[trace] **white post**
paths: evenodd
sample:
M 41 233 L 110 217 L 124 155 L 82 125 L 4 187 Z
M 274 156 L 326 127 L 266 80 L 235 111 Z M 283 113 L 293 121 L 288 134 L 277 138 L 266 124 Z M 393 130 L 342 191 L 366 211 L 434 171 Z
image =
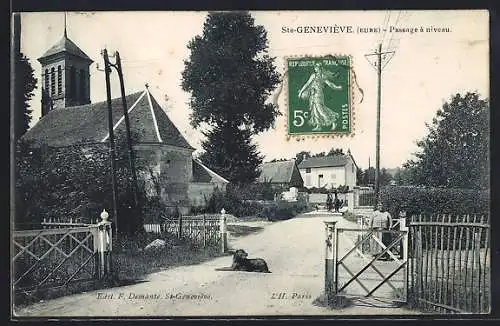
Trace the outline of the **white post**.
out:
M 347 193 L 346 196 L 348 203 L 348 211 L 353 212 L 354 210 L 354 193 L 355 192 L 351 191 Z
M 406 225 L 406 217 L 401 217 L 400 220 L 400 231 L 401 231 L 405 232 L 402 241 L 402 255 L 401 259 L 406 262 L 405 270 L 403 274 L 403 280 L 404 294 L 403 292 L 404 300 L 407 301 L 408 299 L 408 276 L 409 268 L 408 245 L 409 233 L 409 229 Z
M 225 217 L 226 212 L 224 208 L 221 211 L 221 213 L 219 223 L 220 228 L 221 246 L 221 252 L 224 253 L 226 252 L 227 248 L 227 228 L 226 215 Z
M 99 278 L 102 278 L 106 275 L 111 271 L 111 262 L 112 240 L 112 228 L 111 223 L 108 219 L 109 215 L 104 208 L 100 216 L 102 220 L 97 226 L 97 240 L 98 262 Z
M 325 227 L 326 238 L 325 243 L 325 278 L 324 289 L 328 302 L 335 296 L 337 291 L 336 277 L 336 232 L 335 227 L 336 221 L 324 221 Z

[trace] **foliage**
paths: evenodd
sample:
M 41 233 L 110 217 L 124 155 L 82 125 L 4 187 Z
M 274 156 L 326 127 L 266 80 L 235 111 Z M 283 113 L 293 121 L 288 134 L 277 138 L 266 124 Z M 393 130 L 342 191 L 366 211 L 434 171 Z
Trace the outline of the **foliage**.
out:
M 254 24 L 254 18 L 247 12 L 214 12 L 208 14 L 203 27 L 203 34 L 193 38 L 187 46 L 190 51 L 189 59 L 184 62 L 185 68 L 182 74 L 182 89 L 191 93 L 190 105 L 193 111 L 189 118 L 193 127 L 197 128 L 203 125 L 208 125 L 207 140 L 202 143 L 204 151 L 202 158 L 211 169 L 234 182 L 252 182 L 259 176 L 258 166 L 262 163 L 262 159 L 251 141 L 251 137 L 270 128 L 280 113 L 275 105 L 266 101 L 281 80 L 274 64 L 274 59 L 267 54 L 268 41 L 266 32 L 263 26 Z
M 296 164 L 298 165 L 305 159 L 307 159 L 311 157 L 311 152 L 309 151 L 302 151 L 298 153 L 297 153 L 295 157 L 296 157 Z
M 490 195 L 488 191 L 480 191 L 472 189 L 446 188 L 432 188 L 409 186 L 389 186 L 381 188 L 380 194 L 382 203 L 386 210 L 393 216 L 398 216 L 400 211 L 406 211 L 408 217 L 412 215 L 425 214 L 483 214 L 489 212 Z
M 302 212 L 307 208 L 307 204 L 305 200 L 299 200 L 296 202 L 289 202 L 282 200 L 275 201 L 271 200 L 255 199 L 248 199 L 252 196 L 252 191 L 258 191 L 260 185 L 255 185 L 254 188 L 243 189 L 243 186 L 239 187 L 237 186 L 227 187 L 225 192 L 216 189 L 212 195 L 207 201 L 205 209 L 197 210 L 196 213 L 219 213 L 224 208 L 226 212 L 237 217 L 257 216 L 271 220 L 278 220 L 291 218 Z M 254 194 L 253 197 L 256 198 L 263 196 Z
M 411 171 L 412 181 L 415 185 L 438 186 L 457 188 L 488 189 L 489 185 L 489 105 L 488 100 L 480 98 L 478 93 L 468 91 L 465 95 L 457 94 L 448 102 L 444 103 L 437 113 L 431 124 L 427 124 L 428 134 L 424 139 L 418 142 L 419 152 L 415 153 L 416 158 L 405 163 L 404 167 Z
M 374 167 L 370 167 L 363 171 L 362 169 L 358 169 L 357 174 L 357 181 L 358 185 L 362 186 L 375 185 L 375 180 L 376 170 Z M 379 182 L 380 186 L 389 185 L 394 178 L 385 168 L 381 168 L 379 176 Z
M 311 194 L 311 193 L 315 193 L 324 194 L 332 193 L 336 190 L 339 193 L 345 193 L 349 191 L 349 186 L 343 185 L 339 185 L 339 186 L 335 188 L 317 187 L 305 188 L 302 190 L 300 191 L 304 191 Z
M 21 53 L 16 53 L 15 70 L 15 76 L 16 80 L 15 91 L 14 111 L 15 115 L 14 117 L 15 121 L 15 140 L 19 139 L 28 129 L 31 118 L 32 111 L 29 103 L 34 95 L 34 91 L 37 87 L 37 80 L 34 76 L 34 71 L 30 63 L 28 58 Z
M 296 157 L 295 155 L 297 165 L 301 163 L 304 159 L 307 159 L 313 157 L 323 157 L 327 156 L 346 155 L 343 151 L 343 149 L 339 148 L 332 147 L 329 151 L 330 152 L 321 152 L 313 154 L 311 151 L 302 151 L 296 154 Z
M 20 228 L 27 227 L 40 223 L 43 217 L 53 217 L 72 218 L 77 221 L 88 222 L 90 218 L 98 217 L 104 207 L 109 213 L 113 221 L 111 173 L 107 144 L 89 146 L 77 145 L 61 148 L 55 148 L 47 147 L 37 148 L 26 142 L 20 141 L 17 148 L 16 181 L 16 222 Z M 120 231 L 131 233 L 142 229 L 142 215 L 140 209 L 148 200 L 146 195 L 144 182 L 140 182 L 138 195 L 139 207 L 134 207 L 132 187 L 130 187 L 131 176 L 128 165 L 125 137 L 118 135 L 116 140 L 117 158 L 118 213 L 119 217 L 118 226 Z M 142 164 L 136 164 L 139 171 Z
M 200 155 L 200 159 L 215 172 L 233 183 L 250 183 L 257 179 L 260 174 L 258 167 L 262 164 L 263 158 L 258 152 L 256 145 L 252 143 L 250 130 L 242 130 L 228 126 L 215 127 L 210 131 L 204 133 L 207 139 L 202 142 L 204 152 Z

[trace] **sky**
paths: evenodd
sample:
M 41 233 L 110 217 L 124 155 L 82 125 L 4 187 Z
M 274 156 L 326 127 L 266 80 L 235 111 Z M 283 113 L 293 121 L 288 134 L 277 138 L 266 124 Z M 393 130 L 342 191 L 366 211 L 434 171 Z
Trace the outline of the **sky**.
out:
M 380 42 L 384 49 L 395 53 L 383 68 L 380 131 L 380 167 L 398 168 L 418 150 L 416 142 L 427 135 L 426 123 L 431 122 L 438 109 L 456 93 L 476 91 L 483 97 L 489 97 L 489 45 L 488 12 L 484 10 L 449 10 L 444 11 L 259 11 L 251 12 L 256 24 L 264 26 L 268 34 L 269 54 L 274 57 L 278 72 L 285 73 L 285 57 L 311 55 L 316 56 L 342 54 L 351 55 L 358 83 L 364 94 L 363 101 L 359 103 L 360 93 L 356 91 L 354 107 L 354 134 L 348 137 L 287 139 L 286 116 L 287 101 L 285 92 L 279 93 L 277 104 L 283 115 L 278 118 L 273 128 L 254 137 L 259 150 L 265 157 L 265 161 L 283 158 L 292 158 L 300 151 L 327 152 L 333 147 L 351 151 L 359 168 L 368 168 L 369 161 L 373 167 L 375 161 L 377 72 L 364 55 L 373 53 Z M 104 67 L 100 50 L 107 48 L 109 54 L 119 50 L 122 61 L 126 94 L 144 90 L 146 82 L 151 92 L 183 135 L 194 148 L 201 149 L 202 133 L 189 125 L 189 94 L 183 91 L 180 85 L 185 60 L 189 58 L 188 42 L 197 35 L 201 35 L 207 12 L 195 11 L 188 12 L 174 11 L 142 12 L 68 12 L 66 20 L 68 37 L 95 61 L 91 66 L 91 102 L 100 102 L 106 99 L 104 72 L 97 69 Z M 39 83 L 30 107 L 34 110 L 31 127 L 40 119 L 41 66 L 37 59 L 63 36 L 65 15 L 61 12 L 21 13 L 21 50 L 29 59 Z M 332 27 L 352 26 L 353 33 L 284 33 L 283 29 L 318 25 Z M 112 72 L 111 79 L 112 98 L 120 97 L 118 76 Z M 380 28 L 381 32 L 359 33 L 360 28 Z M 427 28 L 447 28 L 447 32 L 427 32 Z M 398 27 L 391 34 L 390 26 Z M 381 30 L 387 25 L 387 33 Z

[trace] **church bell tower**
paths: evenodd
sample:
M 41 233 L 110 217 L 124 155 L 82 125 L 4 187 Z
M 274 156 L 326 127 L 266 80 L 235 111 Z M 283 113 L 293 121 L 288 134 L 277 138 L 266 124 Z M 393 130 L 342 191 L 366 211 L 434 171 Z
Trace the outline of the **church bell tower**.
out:
M 66 28 L 66 14 L 63 38 L 44 53 L 38 60 L 42 66 L 42 117 L 52 110 L 68 107 L 82 105 L 90 103 L 90 66 L 93 62 L 75 43 L 68 38 Z

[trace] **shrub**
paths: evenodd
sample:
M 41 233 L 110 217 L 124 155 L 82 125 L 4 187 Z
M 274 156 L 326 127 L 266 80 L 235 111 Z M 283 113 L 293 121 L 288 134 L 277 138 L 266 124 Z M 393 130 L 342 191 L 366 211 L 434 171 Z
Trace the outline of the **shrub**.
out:
M 400 211 L 406 211 L 408 217 L 413 215 L 424 214 L 451 214 L 455 215 L 470 214 L 485 214 L 489 213 L 489 208 L 490 196 L 488 191 L 482 191 L 469 189 L 445 188 L 430 188 L 407 186 L 388 186 L 382 188 L 380 194 L 381 202 L 388 212 L 393 216 L 397 216 Z

